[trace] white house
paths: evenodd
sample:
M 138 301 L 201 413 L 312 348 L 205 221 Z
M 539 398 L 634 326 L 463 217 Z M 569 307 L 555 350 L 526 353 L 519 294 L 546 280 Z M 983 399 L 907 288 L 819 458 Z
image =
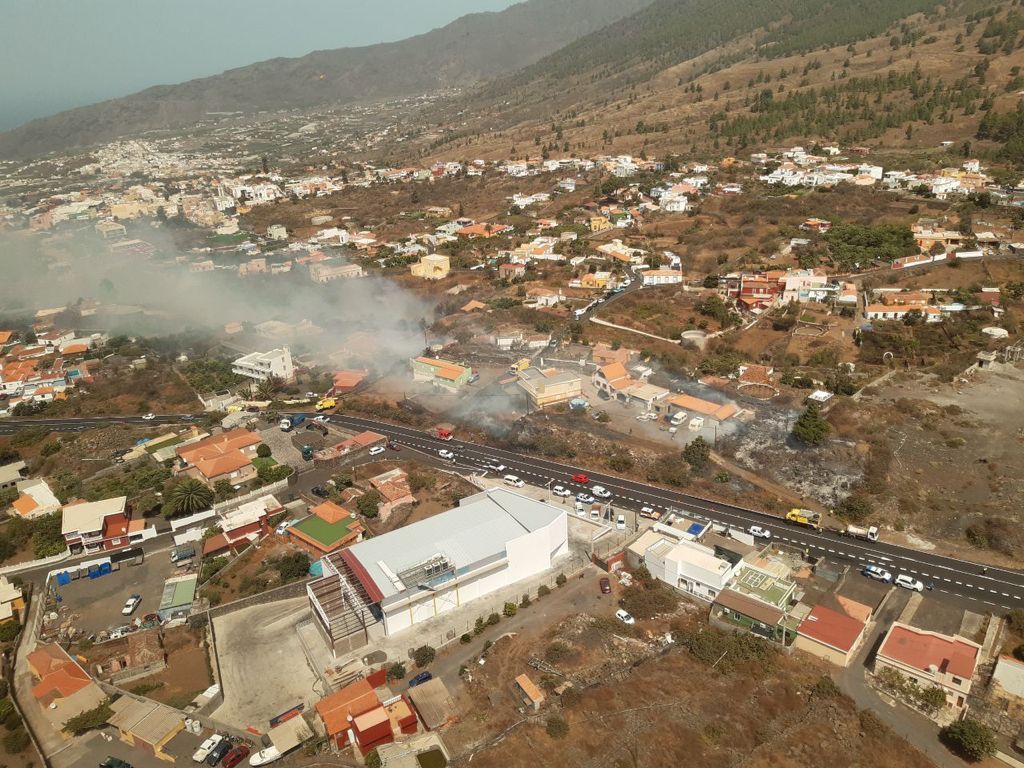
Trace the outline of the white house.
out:
M 645 566 L 653 577 L 685 593 L 709 602 L 714 600 L 743 566 L 742 560 L 733 565 L 730 561 L 716 556 L 714 549 L 682 535 L 673 537 L 670 531 L 661 526 L 657 526 L 645 533 L 628 548 L 632 556 Z
M 460 500 L 459 507 L 345 548 L 322 559 L 324 576 L 306 585 L 315 625 L 332 651 L 358 647 L 369 640 L 371 626 L 381 625 L 385 636 L 391 636 L 548 571 L 557 560 L 568 553 L 566 511 L 503 488 L 495 488 Z M 417 635 L 410 633 L 410 642 L 417 642 Z
M 272 376 L 287 383 L 294 379 L 294 366 L 289 348 L 285 347 L 262 352 L 254 352 L 243 356 L 235 360 L 232 365 L 233 373 L 258 381 L 265 381 Z
M 642 276 L 643 286 L 651 286 L 681 284 L 683 281 L 683 276 L 682 272 L 674 269 L 653 269 L 643 271 Z

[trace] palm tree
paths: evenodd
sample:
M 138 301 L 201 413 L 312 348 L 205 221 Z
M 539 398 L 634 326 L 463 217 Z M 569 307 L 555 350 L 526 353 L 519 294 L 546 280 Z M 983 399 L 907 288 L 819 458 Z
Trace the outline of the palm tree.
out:
M 181 481 L 171 490 L 169 496 L 170 508 L 174 514 L 193 514 L 209 507 L 214 499 L 214 491 L 197 479 L 188 478 Z
M 255 396 L 260 400 L 273 401 L 280 387 L 281 383 L 277 377 L 271 375 L 257 385 L 255 389 Z

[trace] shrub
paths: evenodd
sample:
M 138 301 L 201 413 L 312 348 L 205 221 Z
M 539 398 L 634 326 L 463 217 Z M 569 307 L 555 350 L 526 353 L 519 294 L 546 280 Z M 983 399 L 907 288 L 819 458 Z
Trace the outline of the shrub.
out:
M 263 458 L 270 458 L 272 455 L 272 449 L 266 443 L 261 443 L 258 447 L 256 453 L 258 457 Z
M 1024 609 L 1013 609 L 1005 617 L 1008 626 L 1015 634 L 1024 635 Z
M 399 662 L 389 665 L 387 672 L 387 678 L 390 680 L 399 680 L 404 678 L 407 673 L 405 665 Z
M 551 591 L 550 588 L 545 585 L 541 585 L 538 589 L 538 598 L 544 597 L 550 595 Z
M 380 768 L 382 761 L 378 754 L 377 749 L 373 749 L 365 755 L 364 762 L 366 768 Z
M 472 635 L 469 633 L 463 633 L 460 637 L 460 642 L 463 644 L 469 644 L 472 640 Z
M 656 582 L 648 585 L 638 584 L 632 584 L 624 590 L 621 604 L 625 610 L 638 619 L 649 619 L 659 614 L 672 612 L 676 608 L 679 602 L 678 594 Z
M 473 635 L 480 635 L 484 630 L 486 625 L 485 621 L 483 617 L 478 617 L 476 620 L 473 631 Z
M 940 731 L 940 739 L 953 751 L 969 761 L 975 762 L 983 760 L 994 755 L 996 750 L 996 740 L 992 731 L 985 724 L 968 717 L 947 726 Z
M 822 675 L 814 684 L 811 688 L 811 695 L 818 698 L 834 698 L 841 695 L 841 691 L 833 679 L 828 675 Z
M 500 615 L 496 612 L 492 612 L 488 617 L 486 623 L 488 626 L 492 626 L 497 625 L 500 621 Z
M 14 710 L 14 706 L 12 700 L 6 697 L 0 700 L 0 721 L 4 721 Z
M 691 656 L 707 666 L 715 665 L 716 669 L 723 672 L 729 672 L 738 665 L 750 661 L 756 661 L 760 669 L 766 670 L 769 666 L 769 662 L 777 652 L 775 646 L 767 641 L 751 634 L 736 634 L 709 628 L 685 630 L 678 635 L 677 643 L 687 649 Z
M 815 403 L 810 403 L 802 415 L 798 418 L 793 427 L 792 434 L 798 441 L 808 445 L 817 445 L 823 442 L 830 432 L 830 426 L 821 413 L 820 407 Z
M 569 734 L 569 725 L 564 719 L 558 716 L 552 716 L 547 719 L 545 730 L 550 737 L 556 739 L 563 739 Z
M 698 472 L 703 471 L 707 466 L 710 460 L 711 447 L 702 437 L 698 437 L 687 445 L 683 451 L 683 457 L 690 466 L 693 471 Z
M 525 608 L 531 606 L 531 600 L 529 595 L 524 593 L 522 596 L 519 606 L 521 608 Z
M 873 505 L 870 499 L 864 495 L 855 493 L 848 496 L 841 501 L 836 508 L 836 513 L 841 517 L 852 522 L 857 523 L 866 519 L 873 513 Z
M 567 581 L 567 578 L 564 573 L 559 573 L 556 579 L 556 586 L 561 587 L 565 585 Z M 1024 618 L 1022 618 L 1022 622 L 1024 622 Z M 1024 614 L 1024 612 L 1021 613 Z
M 16 754 L 25 750 L 30 745 L 30 738 L 27 730 L 23 727 L 19 727 L 5 735 L 3 741 L 5 751 L 9 754 Z
M 360 514 L 368 518 L 373 518 L 377 517 L 379 510 L 380 495 L 377 491 L 371 490 L 358 497 L 356 501 L 356 506 Z
M 307 555 L 303 552 L 295 552 L 283 556 L 279 559 L 274 564 L 280 575 L 282 582 L 289 582 L 304 578 L 308 575 L 310 563 Z
M 113 712 L 107 700 L 95 707 L 71 718 L 64 725 L 63 730 L 72 735 L 77 736 L 105 725 Z
M 1024 642 L 1014 648 L 1012 654 L 1017 660 L 1024 661 Z
M 517 611 L 517 607 L 515 603 L 511 602 L 505 602 L 503 610 L 503 615 L 506 617 L 511 617 L 515 616 Z
M 554 641 L 548 645 L 544 655 L 547 662 L 554 664 L 566 660 L 571 654 L 571 650 L 569 646 L 563 642 L 559 641 Z
M 0 700 L 7 696 L 9 692 L 9 688 L 8 684 L 6 680 L 0 680 Z
M 9 642 L 14 640 L 17 636 L 21 628 L 17 621 L 9 621 L 3 624 L 0 624 L 0 642 Z
M 430 664 L 436 658 L 436 650 L 431 646 L 427 645 L 423 645 L 413 650 L 413 660 L 418 668 L 422 668 Z
M 484 644 L 482 649 L 485 654 L 493 645 L 493 642 L 490 640 L 486 640 Z

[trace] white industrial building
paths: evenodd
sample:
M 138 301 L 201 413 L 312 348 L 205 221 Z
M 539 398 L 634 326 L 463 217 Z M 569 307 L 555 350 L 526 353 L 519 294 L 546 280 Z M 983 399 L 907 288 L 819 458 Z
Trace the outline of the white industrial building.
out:
M 391 636 L 548 570 L 556 559 L 568 553 L 567 517 L 564 510 L 499 487 L 464 498 L 456 508 L 330 554 L 321 560 L 324 575 L 306 586 L 315 625 L 333 652 L 361 647 L 374 635 Z
M 284 382 L 291 382 L 294 377 L 294 366 L 289 349 L 285 347 L 271 350 L 266 352 L 254 352 L 243 356 L 235 360 L 232 365 L 232 369 L 235 374 L 259 381 L 265 381 L 272 376 Z

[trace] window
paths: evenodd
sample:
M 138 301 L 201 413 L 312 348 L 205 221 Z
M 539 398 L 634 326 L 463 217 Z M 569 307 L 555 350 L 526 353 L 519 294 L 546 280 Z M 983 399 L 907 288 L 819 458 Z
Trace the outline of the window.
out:
M 955 676 L 951 678 L 954 685 L 961 685 L 963 684 L 963 680 Z

